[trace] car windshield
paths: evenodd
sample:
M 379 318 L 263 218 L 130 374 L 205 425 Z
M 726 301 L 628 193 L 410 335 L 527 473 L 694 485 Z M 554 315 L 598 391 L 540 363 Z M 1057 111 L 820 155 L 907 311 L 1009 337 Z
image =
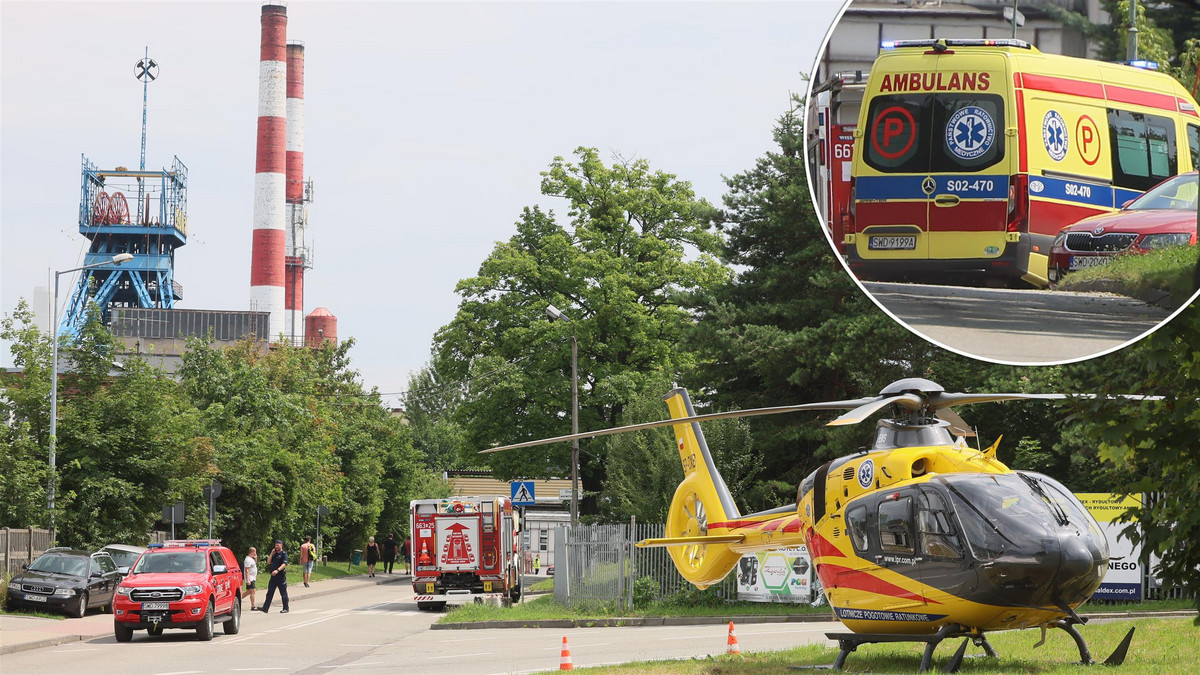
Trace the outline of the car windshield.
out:
M 1197 211 L 1198 180 L 1197 173 L 1176 176 L 1157 185 L 1129 204 L 1126 210 L 1159 210 L 1163 209 Z
M 132 572 L 136 574 L 149 573 L 202 573 L 206 570 L 205 553 L 197 551 L 171 551 L 143 555 Z
M 132 567 L 140 555 L 140 552 L 126 551 L 106 548 L 101 550 L 106 552 L 111 556 L 118 567 Z
M 66 574 L 76 576 L 86 576 L 88 571 L 88 559 L 83 557 L 52 554 L 43 554 L 27 569 L 34 571 Z

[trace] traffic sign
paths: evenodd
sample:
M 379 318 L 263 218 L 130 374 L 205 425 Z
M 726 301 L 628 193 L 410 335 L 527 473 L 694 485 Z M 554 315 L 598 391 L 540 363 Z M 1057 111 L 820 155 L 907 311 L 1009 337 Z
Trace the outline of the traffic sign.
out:
M 518 506 L 531 506 L 535 504 L 535 490 L 533 481 L 513 481 L 510 486 L 513 505 Z

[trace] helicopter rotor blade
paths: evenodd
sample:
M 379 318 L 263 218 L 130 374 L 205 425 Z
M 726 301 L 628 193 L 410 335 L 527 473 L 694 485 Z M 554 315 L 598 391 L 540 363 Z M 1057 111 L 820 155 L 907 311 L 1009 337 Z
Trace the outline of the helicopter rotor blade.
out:
M 1070 397 L 1066 394 L 1039 394 L 1017 393 L 995 393 L 991 394 L 985 393 L 974 394 L 956 393 L 943 393 L 930 395 L 926 403 L 932 410 L 941 410 L 952 406 L 978 403 L 1027 399 L 1044 400 L 1063 400 Z
M 949 428 L 952 433 L 958 436 L 967 437 L 977 437 L 976 432 L 956 413 L 948 407 L 936 410 L 937 417 L 950 424 Z
M 859 423 L 882 408 L 894 403 L 911 410 L 918 409 L 923 402 L 921 397 L 915 394 L 906 393 L 884 398 L 875 398 L 828 423 L 827 426 L 839 426 Z
M 524 442 L 480 450 L 479 454 L 491 453 L 515 449 L 545 445 L 581 439 L 598 437 L 632 431 L 637 431 L 689 423 L 734 418 L 779 414 L 807 410 L 843 409 L 859 406 L 877 399 L 873 398 L 813 403 L 720 412 L 636 424 L 560 436 Z

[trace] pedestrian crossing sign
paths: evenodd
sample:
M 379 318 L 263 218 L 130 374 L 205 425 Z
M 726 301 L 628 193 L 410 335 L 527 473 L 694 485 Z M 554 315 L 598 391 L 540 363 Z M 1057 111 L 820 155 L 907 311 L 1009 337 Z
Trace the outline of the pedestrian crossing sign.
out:
M 533 481 L 513 481 L 510 486 L 511 488 L 511 499 L 514 506 L 531 506 L 535 504 L 535 490 Z

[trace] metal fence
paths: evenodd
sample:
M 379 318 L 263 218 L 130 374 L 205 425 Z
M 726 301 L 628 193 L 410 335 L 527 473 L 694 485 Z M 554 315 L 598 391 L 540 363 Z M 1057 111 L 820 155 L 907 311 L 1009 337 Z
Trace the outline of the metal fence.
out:
M 638 524 L 632 518 L 629 524 L 564 526 L 559 528 L 555 537 L 555 599 L 566 606 L 607 605 L 623 611 L 633 608 L 636 587 L 638 597 L 650 600 L 661 600 L 693 587 L 676 570 L 665 548 L 637 548 L 636 541 L 664 536 L 665 524 Z M 736 579 L 731 575 L 713 590 L 723 600 L 736 599 Z
M 0 528 L 0 553 L 3 557 L 0 561 L 0 566 L 7 574 L 11 574 L 21 569 L 21 565 L 30 563 L 45 551 L 51 547 L 52 540 L 51 531 L 35 528 L 12 529 L 8 527 Z

